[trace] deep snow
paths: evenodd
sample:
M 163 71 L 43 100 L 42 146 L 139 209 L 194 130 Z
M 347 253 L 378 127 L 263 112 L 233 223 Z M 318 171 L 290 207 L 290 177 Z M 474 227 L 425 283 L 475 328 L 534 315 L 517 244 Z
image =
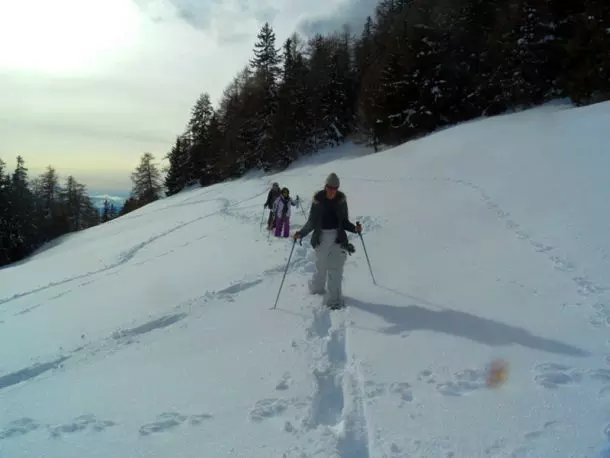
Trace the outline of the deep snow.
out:
M 349 144 L 316 160 L 308 159 L 277 175 L 250 178 L 181 193 L 98 227 L 69 236 L 25 262 L 0 271 L 0 457 L 106 458 L 111 457 L 443 457 L 598 457 L 610 435 L 610 152 L 610 103 L 581 108 L 558 105 L 467 123 L 381 153 L 366 155 L 363 148 Z M 360 222 L 378 285 L 373 285 L 359 238 L 351 236 L 357 252 L 347 260 L 344 286 L 349 308 L 329 313 L 305 290 L 314 260 L 308 238 L 296 246 L 277 310 L 271 310 L 293 241 L 277 239 L 260 230 L 264 199 L 271 182 L 277 180 L 308 203 L 330 170 L 338 173 L 348 198 L 351 220 Z M 502 357 L 510 363 L 509 381 L 495 390 L 485 386 L 485 370 L 490 361 Z M 296 210 L 293 230 L 304 223 L 303 213 Z

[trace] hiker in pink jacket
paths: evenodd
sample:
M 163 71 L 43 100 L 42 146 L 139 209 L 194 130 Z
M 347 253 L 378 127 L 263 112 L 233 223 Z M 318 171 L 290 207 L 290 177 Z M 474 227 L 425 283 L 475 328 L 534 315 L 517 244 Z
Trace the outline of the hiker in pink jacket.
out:
M 281 191 L 281 193 L 274 203 L 273 208 L 275 216 L 275 236 L 278 237 L 282 236 L 286 238 L 289 237 L 290 227 L 291 206 L 297 206 L 299 202 L 299 197 L 297 196 L 294 200 L 290 197 L 288 188 L 284 187 Z

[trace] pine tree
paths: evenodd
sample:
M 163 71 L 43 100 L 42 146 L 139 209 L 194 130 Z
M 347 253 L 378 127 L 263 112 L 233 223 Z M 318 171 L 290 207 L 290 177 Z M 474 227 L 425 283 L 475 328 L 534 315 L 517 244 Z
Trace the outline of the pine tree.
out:
M 254 58 L 249 61 L 254 71 L 255 85 L 251 86 L 251 95 L 257 102 L 256 113 L 253 121 L 256 140 L 255 153 L 256 166 L 268 170 L 277 162 L 277 156 L 273 150 L 278 146 L 277 133 L 274 128 L 274 116 L 277 111 L 278 99 L 278 82 L 281 71 L 280 66 L 281 61 L 278 49 L 275 48 L 276 36 L 271 26 L 266 22 L 257 35 L 258 40 L 254 47 Z
M 610 4 L 602 0 L 589 0 L 584 2 L 582 11 L 574 12 L 569 16 L 566 21 L 573 32 L 565 41 L 563 47 L 563 65 L 559 84 L 561 85 L 563 92 L 579 105 L 610 100 L 610 32 Z
M 143 204 L 137 200 L 135 196 L 130 196 L 125 202 L 118 216 L 122 216 L 131 212 L 141 207 Z
M 187 180 L 185 184 L 201 180 L 206 168 L 206 162 L 211 152 L 210 150 L 208 130 L 211 119 L 214 113 L 213 107 L 208 93 L 203 93 L 198 98 L 192 110 L 191 117 L 188 126 L 188 137 L 190 142 L 187 176 Z M 182 160 L 187 159 L 183 156 Z
M 18 156 L 16 167 L 10 181 L 10 198 L 12 210 L 9 222 L 8 239 L 8 248 L 9 256 L 12 261 L 20 260 L 35 249 L 40 244 L 36 237 L 37 229 L 35 225 L 35 206 L 34 197 L 28 186 L 28 170 L 25 165 L 25 162 L 22 156 Z
M 110 211 L 110 204 L 108 200 L 109 199 L 105 199 L 103 205 L 101 217 L 101 222 L 104 223 L 110 220 L 111 220 Z
M 141 205 L 145 205 L 159 199 L 162 191 L 161 176 L 157 166 L 154 162 L 154 156 L 150 153 L 143 153 L 140 163 L 131 177 L 133 184 L 132 195 Z
M 73 232 L 97 225 L 100 221 L 100 215 L 93 205 L 88 194 L 86 186 L 78 182 L 73 176 L 69 176 L 66 181 L 66 184 L 61 193 L 61 220 L 63 227 L 63 232 Z
M 334 107 L 332 106 L 331 85 L 331 76 L 328 70 L 332 67 L 333 42 L 322 35 L 318 34 L 309 40 L 308 44 L 309 66 L 308 79 L 307 83 L 309 104 L 308 109 L 308 120 L 310 127 L 310 143 L 313 151 L 325 148 L 333 144 L 334 133 L 332 129 Z
M 377 97 L 378 89 L 376 85 L 379 69 L 378 65 L 372 65 L 376 58 L 375 33 L 375 26 L 372 17 L 368 15 L 360 37 L 355 46 L 355 68 L 357 84 L 356 90 L 355 121 L 354 127 L 361 136 L 377 151 L 378 135 L 376 128 L 377 114 Z
M 307 117 L 307 77 L 308 69 L 303 54 L 299 48 L 299 37 L 294 34 L 285 41 L 283 48 L 283 55 L 284 65 L 282 79 L 279 90 L 278 101 L 278 107 L 275 120 L 275 129 L 277 133 L 278 147 L 278 165 L 287 166 L 302 153 L 307 152 L 307 140 L 309 129 L 309 123 Z
M 0 266 L 2 266 L 10 263 L 11 259 L 9 248 L 10 244 L 9 230 L 13 216 L 13 209 L 11 203 L 11 183 L 9 175 L 6 172 L 6 163 L 0 158 Z
M 111 220 L 117 218 L 119 214 L 119 212 L 115 204 L 111 202 L 108 214 L 109 219 Z
M 212 184 L 220 182 L 227 177 L 228 170 L 230 166 L 226 156 L 226 152 L 223 145 L 224 137 L 223 127 L 219 115 L 215 112 L 211 117 L 208 129 L 208 146 L 210 151 L 206 165 L 202 183 Z
M 108 199 L 105 199 L 103 206 L 102 212 L 100 218 L 100 222 L 102 223 L 110 221 L 118 217 L 119 213 L 114 203 L 109 202 Z
M 328 70 L 329 74 L 328 103 L 332 110 L 330 121 L 330 129 L 329 133 L 335 144 L 341 143 L 351 132 L 354 119 L 354 110 L 356 93 L 355 72 L 355 68 L 352 57 L 352 38 L 348 28 L 347 28 L 340 34 L 336 34 L 331 37 L 333 49 L 331 59 L 330 66 Z
M 38 221 L 41 233 L 45 242 L 53 239 L 65 233 L 66 229 L 65 219 L 62 215 L 60 198 L 61 190 L 59 179 L 56 169 L 49 165 L 43 174 L 36 179 L 32 181 L 32 188 L 33 192 L 36 197 L 36 202 Z
M 166 157 L 169 161 L 169 169 L 165 179 L 165 186 L 167 190 L 167 195 L 170 196 L 182 191 L 188 183 L 192 174 L 191 172 L 192 168 L 189 162 L 191 149 L 184 136 L 177 137 L 174 145 Z

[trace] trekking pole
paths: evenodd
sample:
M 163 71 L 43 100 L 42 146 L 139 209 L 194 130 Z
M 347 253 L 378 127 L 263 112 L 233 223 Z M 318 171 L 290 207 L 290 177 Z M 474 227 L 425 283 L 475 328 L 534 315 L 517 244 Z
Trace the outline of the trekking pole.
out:
M 299 200 L 299 206 L 305 218 L 307 218 L 307 215 L 303 207 L 301 202 Z
M 260 226 L 260 230 L 262 230 L 263 225 L 264 221 L 265 211 L 265 206 L 263 209 L 261 220 Z
M 272 309 L 276 309 L 277 305 L 280 295 L 284 282 L 288 269 L 290 262 L 294 249 L 296 243 L 296 239 L 294 239 L 293 242 L 292 246 L 288 259 L 279 290 L 276 299 L 275 303 Z
M 368 265 L 372 278 L 374 284 L 376 285 L 376 281 L 374 277 L 370 261 L 366 248 L 365 241 L 364 243 L 363 237 L 361 233 L 359 233 L 360 238 L 363 246 L 363 248 Z
M 267 234 L 267 239 L 269 242 L 271 232 L 274 230 L 275 222 L 275 215 L 269 215 L 272 216 L 272 228 L 270 231 L 268 227 Z M 272 212 L 272 210 L 269 211 Z

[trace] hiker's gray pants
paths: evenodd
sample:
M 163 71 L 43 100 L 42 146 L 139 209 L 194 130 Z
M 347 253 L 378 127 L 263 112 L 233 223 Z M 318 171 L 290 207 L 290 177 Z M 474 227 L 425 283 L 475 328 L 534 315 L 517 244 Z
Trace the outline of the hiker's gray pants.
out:
M 316 255 L 315 272 L 309 284 L 311 292 L 315 294 L 323 294 L 326 289 L 325 302 L 328 305 L 338 304 L 343 301 L 342 294 L 342 282 L 344 266 L 348 254 L 336 242 L 337 230 L 322 230 L 320 244 L 315 248 Z

